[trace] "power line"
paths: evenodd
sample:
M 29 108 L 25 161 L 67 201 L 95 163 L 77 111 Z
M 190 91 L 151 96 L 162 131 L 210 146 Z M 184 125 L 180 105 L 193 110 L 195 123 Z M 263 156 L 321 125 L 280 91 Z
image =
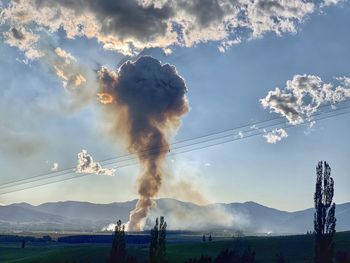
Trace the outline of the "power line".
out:
M 11 181 L 0 185 L 0 189 L 10 186 L 19 182 L 29 183 L 33 181 L 25 182 L 32 179 L 35 181 L 44 180 L 40 177 L 47 177 L 43 179 L 46 179 L 66 175 L 76 171 L 74 166 L 69 168 L 65 169 L 55 172 L 45 173 L 34 176 L 27 178 Z M 245 128 L 254 125 L 259 125 L 263 123 L 281 119 L 284 119 L 281 117 L 277 117 L 279 118 L 275 118 L 257 122 L 248 124 L 241 126 L 225 130 L 219 132 L 215 132 L 200 136 L 179 141 L 169 144 L 169 147 L 175 145 L 208 137 L 227 132 Z M 152 148 L 139 151 L 132 152 L 128 154 L 116 157 L 107 158 L 97 162 L 107 166 L 106 162 L 113 161 L 111 164 L 118 162 L 124 162 L 138 158 L 132 155 L 137 154 L 143 153 L 147 154 L 152 151 L 160 150 L 165 147 L 158 147 L 156 148 Z M 124 160 L 118 160 L 124 158 L 128 157 L 128 158 Z M 48 175 L 54 175 L 49 177 Z M 182 146 L 180 147 L 186 147 Z
M 73 173 L 76 170 L 72 168 L 67 168 L 69 169 L 62 170 L 56 173 L 48 173 L 39 175 L 24 179 L 14 181 L 10 182 L 0 185 L 0 189 L 17 186 L 18 185 L 31 183 L 36 181 L 45 180 L 59 176 L 61 176 Z M 269 120 L 261 121 L 244 125 L 233 129 L 229 129 L 224 131 L 213 133 L 198 137 L 181 141 L 171 144 L 172 145 L 178 144 L 184 142 L 195 141 L 199 139 L 221 134 L 225 133 L 246 127 L 250 127 L 250 131 L 245 131 L 250 133 L 253 126 L 255 126 L 263 123 L 267 123 L 273 120 L 281 119 L 283 118 L 275 118 Z M 210 141 L 221 139 L 225 137 L 229 137 L 233 135 L 231 133 L 226 135 L 215 138 L 211 138 L 201 141 L 185 145 L 172 148 L 171 147 L 172 151 L 182 148 L 204 143 Z M 138 153 L 146 153 L 140 156 L 143 156 L 147 155 L 153 152 L 158 153 L 167 151 L 170 149 L 167 147 L 157 147 L 159 148 L 154 148 L 147 151 L 141 151 Z M 109 158 L 110 160 L 115 159 L 111 164 L 119 163 L 137 159 L 138 158 L 129 154 L 120 157 L 127 157 L 130 156 L 128 159 L 116 161 L 121 158 L 119 157 L 115 158 Z M 336 110 L 332 110 L 327 112 L 320 112 L 312 116 L 312 117 L 327 113 L 334 112 L 345 109 L 350 107 L 344 107 Z M 281 123 L 272 124 L 260 127 L 257 129 L 262 129 L 283 124 Z M 51 174 L 55 174 L 52 176 L 47 176 Z M 107 158 L 106 160 L 100 162 L 106 162 Z M 41 179 L 44 175 L 46 177 Z M 109 165 L 108 163 L 104 165 Z M 63 173 L 61 172 L 66 171 Z
M 27 184 L 34 182 L 43 180 L 47 180 L 53 178 L 66 175 L 75 172 L 75 168 L 68 168 L 59 172 L 42 174 L 28 178 L 14 181 L 6 183 L 0 185 L 0 189 L 18 186 L 18 185 Z M 180 143 L 194 141 L 212 136 L 217 135 L 244 128 L 269 122 L 273 120 L 281 119 L 283 118 L 275 118 L 269 120 L 252 123 L 232 129 L 230 129 L 223 131 L 209 134 L 197 137 L 190 139 L 188 139 L 171 144 L 171 145 L 180 144 Z M 104 165 L 104 166 L 122 162 L 125 162 L 139 159 L 131 154 L 120 156 L 125 157 L 129 156 L 129 159 L 119 160 L 121 158 L 119 157 L 106 159 L 99 162 Z M 216 138 L 206 139 L 206 140 L 171 148 L 172 151 L 183 148 L 211 141 L 220 139 L 224 137 L 231 137 L 232 133 Z M 142 153 L 141 157 L 148 155 L 153 152 L 160 153 L 169 151 L 169 147 L 161 147 L 155 148 L 148 150 L 139 151 L 138 154 Z M 110 161 L 114 159 L 115 161 L 106 164 L 106 161 Z M 263 126 L 260 128 L 267 128 L 271 125 Z M 277 123 L 272 125 L 273 126 L 279 125 L 281 123 Z M 52 176 L 47 176 L 52 174 Z
M 229 138 L 223 141 L 214 143 L 207 145 L 189 149 L 178 152 L 170 152 L 168 155 L 170 156 L 184 153 L 202 149 L 210 147 L 219 145 L 230 142 L 236 141 L 253 137 L 264 134 L 265 133 L 272 130 L 264 130 L 264 128 L 260 128 L 254 131 L 258 131 L 259 132 L 247 135 L 242 136 L 244 137 L 233 138 L 231 137 L 236 135 L 231 134 L 231 136 L 224 136 Z M 335 117 L 343 115 L 348 114 L 350 113 L 350 111 L 345 111 L 347 112 L 341 112 L 337 114 L 334 114 L 330 116 L 327 116 L 319 118 L 316 120 L 318 121 Z M 282 127 L 279 128 L 288 129 L 293 128 L 297 126 L 306 125 L 304 124 L 310 123 L 315 120 L 310 120 L 300 124 L 295 125 L 284 123 L 286 124 Z M 127 165 L 119 166 L 112 167 L 115 168 L 119 168 L 131 165 L 137 164 L 138 162 Z M 216 141 L 221 139 L 225 137 L 221 137 L 219 138 L 213 139 Z M 269 127 L 273 127 L 278 125 L 272 125 Z M 253 131 L 249 131 L 247 133 L 251 132 Z
M 278 117 L 265 120 L 247 124 L 240 126 L 220 131 L 214 132 L 200 136 L 192 138 L 181 140 L 168 145 L 172 146 L 190 141 L 196 140 L 232 131 L 258 125 L 265 123 L 274 121 L 284 119 L 284 117 Z M 48 178 L 66 175 L 75 172 L 75 167 L 71 167 L 62 170 L 53 172 L 45 173 L 30 177 L 12 181 L 5 183 L 0 185 L 0 189 L 4 188 L 4 186 L 9 186 L 12 184 L 16 184 L 19 182 L 28 183 L 32 182 L 28 180 L 38 178 L 45 177 L 44 179 L 48 179 Z M 128 154 L 122 155 L 120 156 L 107 158 L 99 161 L 98 162 L 107 166 L 106 162 L 113 161 L 112 164 L 114 163 L 114 160 L 119 160 L 121 162 L 128 161 L 131 159 L 136 159 L 134 154 L 146 153 L 150 151 L 160 149 L 159 148 L 151 148 L 140 151 L 135 151 Z M 333 104 L 327 104 L 318 108 L 322 108 L 327 107 Z M 350 98 L 339 103 L 350 102 Z M 124 160 L 119 159 L 128 158 Z M 47 175 L 54 175 L 50 177 Z M 38 181 L 42 179 L 40 179 L 33 181 Z M 30 182 L 24 182 L 28 181 Z
M 21 191 L 38 187 L 47 185 L 52 184 L 69 180 L 74 179 L 81 177 L 91 175 L 89 174 L 83 174 L 79 175 L 75 175 L 77 176 L 62 179 L 48 183 L 38 184 L 40 185 L 31 186 L 19 189 L 9 191 L 2 193 L 0 193 L 0 195 L 3 195 L 16 192 Z
M 283 117 L 279 117 L 275 118 L 265 120 L 253 123 L 247 124 L 233 128 L 228 129 L 199 136 L 174 142 L 175 143 L 169 144 L 169 147 L 175 145 L 190 141 L 196 140 L 214 135 L 245 128 L 254 125 L 258 125 L 263 123 L 281 119 L 285 118 Z M 26 178 L 18 180 L 11 181 L 0 185 L 0 190 L 3 186 L 8 185 L 19 182 L 25 181 L 36 178 L 45 177 L 52 174 L 56 176 L 64 175 L 69 174 L 75 171 L 75 167 L 71 167 L 59 171 L 44 173 L 28 178 Z M 122 159 L 128 157 L 130 157 L 124 160 L 120 160 L 120 162 L 125 161 L 129 161 L 131 156 L 132 158 L 130 159 L 135 159 L 138 157 L 133 157 L 134 154 L 146 153 L 150 151 L 159 149 L 161 147 L 154 147 L 156 148 L 151 148 L 139 151 L 130 152 L 130 153 L 123 155 L 115 157 L 106 158 L 99 161 L 97 161 L 101 164 L 105 164 L 107 162 L 111 161 L 116 162 L 113 160 L 117 160 Z
M 54 172 L 41 174 L 27 178 L 11 181 L 0 185 L 0 189 L 1 189 L 18 185 L 21 181 L 23 184 L 27 184 L 33 182 L 66 175 L 75 172 L 75 167 L 71 167 L 69 168 Z M 277 120 L 284 119 L 284 117 L 278 117 L 252 123 L 249 123 L 244 125 L 228 129 L 199 136 L 192 138 L 181 140 L 168 145 L 169 147 L 187 142 L 193 141 L 208 137 L 225 133 L 236 130 L 259 125 Z M 115 163 L 116 160 L 121 160 L 117 162 L 125 162 L 131 160 L 137 159 L 134 154 L 146 153 L 147 154 L 152 151 L 158 151 L 165 147 L 158 147 L 154 148 L 151 148 L 140 151 L 135 151 L 128 154 L 123 155 L 115 157 L 112 157 L 98 161 L 103 165 L 110 165 L 106 162 L 113 161 L 111 164 Z M 322 108 L 327 107 L 333 104 L 329 104 L 319 107 Z M 349 99 L 339 102 L 342 103 L 350 101 Z M 177 148 L 188 147 L 186 145 Z M 177 149 L 175 146 L 170 149 Z M 126 158 L 125 161 L 121 159 Z M 48 176 L 52 174 L 54 176 Z M 41 177 L 46 177 L 42 179 Z M 318 114 L 313 115 L 313 116 L 317 115 Z M 319 114 L 323 113 L 318 113 Z
M 245 133 L 253 132 L 252 134 L 246 135 L 243 137 L 231 138 L 235 134 L 226 135 L 222 137 L 216 138 L 202 142 L 196 144 L 202 143 L 201 144 L 208 142 L 215 141 L 225 138 L 227 138 L 226 140 L 219 142 L 215 142 L 211 144 L 203 146 L 197 146 L 196 148 L 186 149 L 179 152 L 172 152 L 168 155 L 174 155 L 188 152 L 192 151 L 206 148 L 218 145 L 225 143 L 239 140 L 254 137 L 263 134 L 267 132 L 266 128 L 273 127 L 280 124 L 275 124 L 271 125 L 268 125 L 265 127 L 258 128 L 257 130 L 250 130 Z M 88 175 L 89 174 L 84 174 L 80 175 L 76 175 L 73 177 L 57 180 L 52 182 L 44 183 L 39 185 L 31 186 L 2 193 L 0 195 L 2 195 L 14 192 L 20 191 L 37 187 L 55 183 L 77 178 Z M 340 112 L 336 114 L 321 117 L 317 119 L 313 119 L 297 125 L 288 124 L 286 123 L 283 128 L 287 129 L 298 126 L 303 125 L 310 123 L 315 120 L 317 121 L 321 120 L 335 117 L 350 113 L 350 111 L 346 111 L 344 112 Z M 120 168 L 132 165 L 137 164 L 137 163 L 126 164 L 113 167 L 116 168 Z M 350 107 L 344 107 L 337 110 L 331 111 L 327 113 L 332 113 L 337 111 L 346 109 Z M 197 145 L 193 144 L 185 146 L 177 148 L 182 148 L 190 146 Z M 7 188 L 18 186 L 23 184 L 18 184 L 18 185 L 6 187 Z M 113 162 L 118 164 L 118 161 Z M 32 183 L 33 181 L 24 184 Z M 254 131 L 258 131 L 255 134 Z M 44 179 L 50 179 L 51 177 Z M 322 114 L 327 114 L 326 112 Z

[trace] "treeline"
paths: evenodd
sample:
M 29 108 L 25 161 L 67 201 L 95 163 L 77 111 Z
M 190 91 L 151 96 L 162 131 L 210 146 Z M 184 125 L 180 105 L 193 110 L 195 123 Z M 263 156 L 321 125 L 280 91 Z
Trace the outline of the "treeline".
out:
M 185 262 L 186 263 L 256 263 L 255 258 L 256 254 L 255 251 L 248 247 L 243 253 L 234 250 L 224 249 L 213 259 L 212 257 L 203 255 L 200 258 L 196 259 L 190 259 Z
M 109 235 L 72 235 L 74 236 L 70 236 L 58 237 L 57 242 L 72 244 L 92 243 L 109 244 L 113 242 L 113 236 Z M 150 243 L 150 236 L 148 235 L 126 235 L 125 237 L 126 243 L 131 244 L 146 244 Z
M 53 241 L 51 237 L 47 235 L 48 236 L 39 237 L 27 236 L 9 235 L 0 235 L 0 242 L 22 242 L 23 240 L 26 242 L 37 242 L 42 243 L 47 242 L 51 242 Z

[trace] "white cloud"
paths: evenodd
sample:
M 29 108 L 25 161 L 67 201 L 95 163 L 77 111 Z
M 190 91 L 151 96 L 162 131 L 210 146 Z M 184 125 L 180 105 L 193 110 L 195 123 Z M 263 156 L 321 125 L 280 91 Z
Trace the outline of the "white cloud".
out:
M 287 132 L 283 129 L 274 129 L 263 136 L 266 138 L 267 142 L 271 144 L 275 144 L 280 141 L 284 138 L 287 138 L 288 136 Z
M 55 53 L 60 57 L 63 59 L 64 59 L 64 63 L 66 64 L 70 64 L 76 61 L 75 57 L 71 54 L 62 49 L 58 47 L 58 48 L 55 49 Z
M 51 171 L 57 171 L 59 166 L 57 162 L 55 162 L 51 165 L 53 165 L 51 169 Z
M 86 82 L 86 78 L 81 71 L 83 71 L 79 64 L 77 64 L 77 60 L 73 55 L 66 51 L 58 47 L 59 48 L 55 48 L 54 52 L 48 54 L 50 62 L 49 64 L 53 66 L 56 74 L 62 81 L 63 87 L 73 89 L 80 86 Z
M 238 37 L 237 39 L 231 40 L 223 40 L 219 46 L 218 45 L 218 50 L 222 53 L 224 53 L 233 46 L 236 45 L 240 44 L 242 40 Z
M 307 126 L 307 128 L 304 132 L 304 134 L 308 136 L 309 135 L 316 130 L 314 127 L 316 123 L 316 121 L 311 121 Z
M 350 88 L 350 78 L 348 77 L 342 76 L 344 77 L 340 77 L 334 78 L 337 80 L 344 86 L 347 88 Z
M 303 123 L 305 120 L 309 120 L 313 114 L 317 112 L 320 106 L 329 104 L 334 105 L 349 98 L 350 98 L 349 78 L 342 77 L 337 79 L 340 81 L 340 85 L 336 86 L 331 83 L 326 83 L 322 81 L 320 77 L 313 75 L 295 75 L 292 80 L 287 80 L 285 89 L 275 88 L 275 90 L 269 91 L 266 97 L 260 100 L 260 102 L 264 108 L 279 114 L 287 119 L 290 124 L 295 125 Z
M 85 150 L 84 149 L 79 153 L 78 154 L 78 163 L 76 167 L 76 172 L 79 173 L 84 173 L 102 175 L 110 176 L 114 176 L 115 174 L 115 169 L 102 168 L 102 167 L 99 163 L 94 161 L 92 156 Z
M 323 5 L 324 6 L 336 5 L 344 1 L 345 0 L 324 0 Z
M 23 27 L 15 28 L 17 27 L 11 27 L 9 31 L 3 33 L 4 39 L 4 43 L 5 43 L 11 46 L 16 47 L 24 53 L 27 59 L 31 60 L 42 57 L 43 53 L 37 48 L 37 42 L 39 39 L 39 35 L 35 34 L 31 31 L 27 30 Z M 1 14 L 0 17 L 1 19 Z

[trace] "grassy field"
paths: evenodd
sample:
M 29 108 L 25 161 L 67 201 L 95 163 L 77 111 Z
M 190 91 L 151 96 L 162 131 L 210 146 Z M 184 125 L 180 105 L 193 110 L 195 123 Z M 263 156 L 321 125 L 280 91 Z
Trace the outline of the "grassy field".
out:
M 203 254 L 215 257 L 222 249 L 226 248 L 242 250 L 249 246 L 256 251 L 256 256 L 257 262 L 266 263 L 276 262 L 276 254 L 281 251 L 285 256 L 288 262 L 293 262 L 297 263 L 306 262 L 311 262 L 312 258 L 313 244 L 313 236 L 299 235 L 301 236 L 267 237 L 247 237 L 236 240 L 215 241 L 203 243 L 203 242 L 174 244 L 168 245 L 167 254 L 170 263 L 184 262 L 188 258 L 198 257 Z M 101 262 L 104 263 L 109 253 L 110 247 L 106 245 L 95 245 L 91 244 L 85 245 L 39 245 L 31 244 L 24 249 L 19 248 L 20 244 L 0 244 L 0 262 L 7 262 L 58 263 L 72 262 L 97 263 Z M 336 249 L 350 252 L 350 231 L 336 234 Z M 147 246 L 134 246 L 128 248 L 128 253 L 133 255 L 143 262 L 147 259 L 148 251 Z

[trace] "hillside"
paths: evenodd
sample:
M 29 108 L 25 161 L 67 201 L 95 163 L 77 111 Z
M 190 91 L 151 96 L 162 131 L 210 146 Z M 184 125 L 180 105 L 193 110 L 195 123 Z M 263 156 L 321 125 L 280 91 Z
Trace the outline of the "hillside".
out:
M 247 233 L 255 233 L 288 234 L 304 233 L 312 229 L 313 221 L 313 208 L 294 212 L 286 212 L 264 206 L 253 202 L 222 204 L 213 204 L 202 206 L 187 202 L 183 202 L 173 199 L 158 199 L 155 204 L 146 223 L 147 227 L 151 226 L 155 217 L 164 215 L 168 223 L 169 229 L 180 230 L 190 230 L 199 231 L 211 229 L 221 229 L 240 230 Z M 13 204 L 0 207 L 0 230 L 4 232 L 11 231 L 32 231 L 36 230 L 45 231 L 59 231 L 63 230 L 78 231 L 98 231 L 119 219 L 127 223 L 129 212 L 134 208 L 136 200 L 126 202 L 118 202 L 107 204 L 96 204 L 85 202 L 68 201 L 64 202 L 46 203 L 36 206 L 25 203 Z M 345 231 L 350 229 L 350 203 L 336 205 L 337 231 Z

